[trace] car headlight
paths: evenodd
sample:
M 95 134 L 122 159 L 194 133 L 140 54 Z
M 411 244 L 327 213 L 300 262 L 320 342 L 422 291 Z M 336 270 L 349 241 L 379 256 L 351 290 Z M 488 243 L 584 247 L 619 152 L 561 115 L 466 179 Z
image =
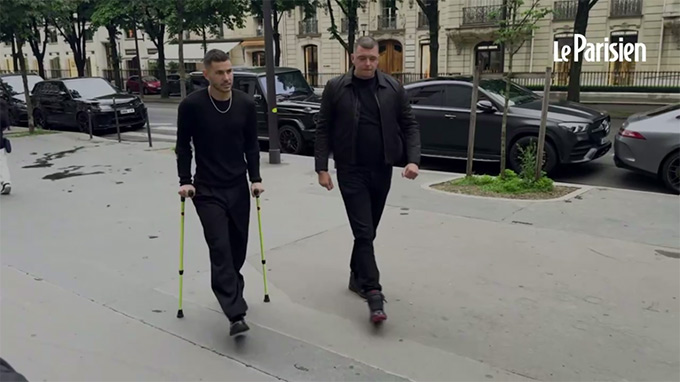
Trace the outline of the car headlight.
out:
M 586 123 L 560 123 L 559 126 L 570 131 L 574 133 L 581 133 L 586 132 L 588 128 L 588 124 Z
M 99 110 L 102 111 L 113 111 L 113 107 L 110 105 L 99 105 Z

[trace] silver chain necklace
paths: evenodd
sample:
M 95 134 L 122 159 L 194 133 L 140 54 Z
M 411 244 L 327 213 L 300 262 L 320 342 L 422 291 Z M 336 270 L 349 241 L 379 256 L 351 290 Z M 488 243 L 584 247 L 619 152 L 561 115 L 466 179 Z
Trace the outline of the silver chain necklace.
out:
M 228 106 L 227 110 L 223 111 L 219 109 L 216 105 L 210 92 L 211 86 L 208 86 L 208 91 L 210 100 L 214 107 L 217 111 L 223 114 L 228 113 L 231 108 L 233 100 L 233 93 L 232 96 L 230 98 L 229 106 Z

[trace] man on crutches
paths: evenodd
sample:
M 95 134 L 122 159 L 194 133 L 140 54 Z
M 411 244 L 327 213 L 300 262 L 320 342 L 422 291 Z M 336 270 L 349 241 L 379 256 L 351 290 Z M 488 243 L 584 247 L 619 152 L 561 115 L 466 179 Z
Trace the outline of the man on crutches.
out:
M 222 309 L 230 322 L 230 336 L 250 330 L 244 319 L 248 308 L 243 296 L 244 279 L 240 271 L 246 258 L 250 212 L 250 196 L 259 197 L 264 191 L 261 182 L 259 163 L 260 158 L 257 128 L 255 103 L 252 97 L 237 89 L 232 89 L 233 81 L 232 63 L 225 52 L 215 49 L 207 52 L 204 58 L 204 76 L 210 84 L 207 88 L 188 95 L 180 104 L 178 110 L 176 153 L 180 186 L 179 195 L 183 198 L 191 197 L 202 225 L 210 256 L 212 289 Z M 196 173 L 192 180 L 192 141 L 196 158 Z M 252 185 L 248 188 L 248 177 Z

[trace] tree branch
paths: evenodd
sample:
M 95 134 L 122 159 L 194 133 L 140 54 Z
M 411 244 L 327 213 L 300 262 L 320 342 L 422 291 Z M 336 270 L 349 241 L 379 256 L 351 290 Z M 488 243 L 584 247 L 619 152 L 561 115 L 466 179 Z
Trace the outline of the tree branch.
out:
M 330 29 L 331 34 L 337 41 L 341 43 L 341 44 L 347 53 L 349 50 L 349 46 L 347 42 L 345 42 L 341 35 L 337 32 L 337 23 L 336 25 L 335 20 L 334 13 L 332 7 L 331 0 L 327 0 L 327 3 L 331 20 L 331 31 Z M 338 0 L 335 1 L 338 2 Z
M 589 4 L 588 5 L 588 10 L 589 10 L 599 1 L 597 0 L 591 0 Z
M 343 4 L 339 1 L 341 0 L 335 0 L 345 15 L 349 17 L 349 9 L 343 6 Z M 330 1 L 328 1 L 329 11 L 332 15 L 332 6 Z
M 420 6 L 423 11 L 427 13 L 427 7 L 424 3 L 423 0 L 417 0 L 418 5 Z

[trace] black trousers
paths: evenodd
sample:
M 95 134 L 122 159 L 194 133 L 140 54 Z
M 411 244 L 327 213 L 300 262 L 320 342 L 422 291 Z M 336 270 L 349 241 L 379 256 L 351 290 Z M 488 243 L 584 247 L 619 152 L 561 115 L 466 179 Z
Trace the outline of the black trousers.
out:
M 245 261 L 247 249 L 249 220 L 250 216 L 250 193 L 248 185 L 245 181 L 240 185 L 229 188 L 215 188 L 197 185 L 193 203 L 203 227 L 204 234 L 209 250 L 211 266 L 211 283 L 212 289 L 225 315 L 232 321 L 245 316 L 248 307 L 243 297 L 244 285 L 244 279 L 240 271 Z
M 354 242 L 350 264 L 350 268 L 356 278 L 357 285 L 366 291 L 373 290 L 383 290 L 380 281 L 380 273 L 376 261 L 373 243 L 384 208 L 391 185 L 392 171 L 392 166 L 371 167 L 339 165 L 337 169 L 337 179 L 354 238 Z

